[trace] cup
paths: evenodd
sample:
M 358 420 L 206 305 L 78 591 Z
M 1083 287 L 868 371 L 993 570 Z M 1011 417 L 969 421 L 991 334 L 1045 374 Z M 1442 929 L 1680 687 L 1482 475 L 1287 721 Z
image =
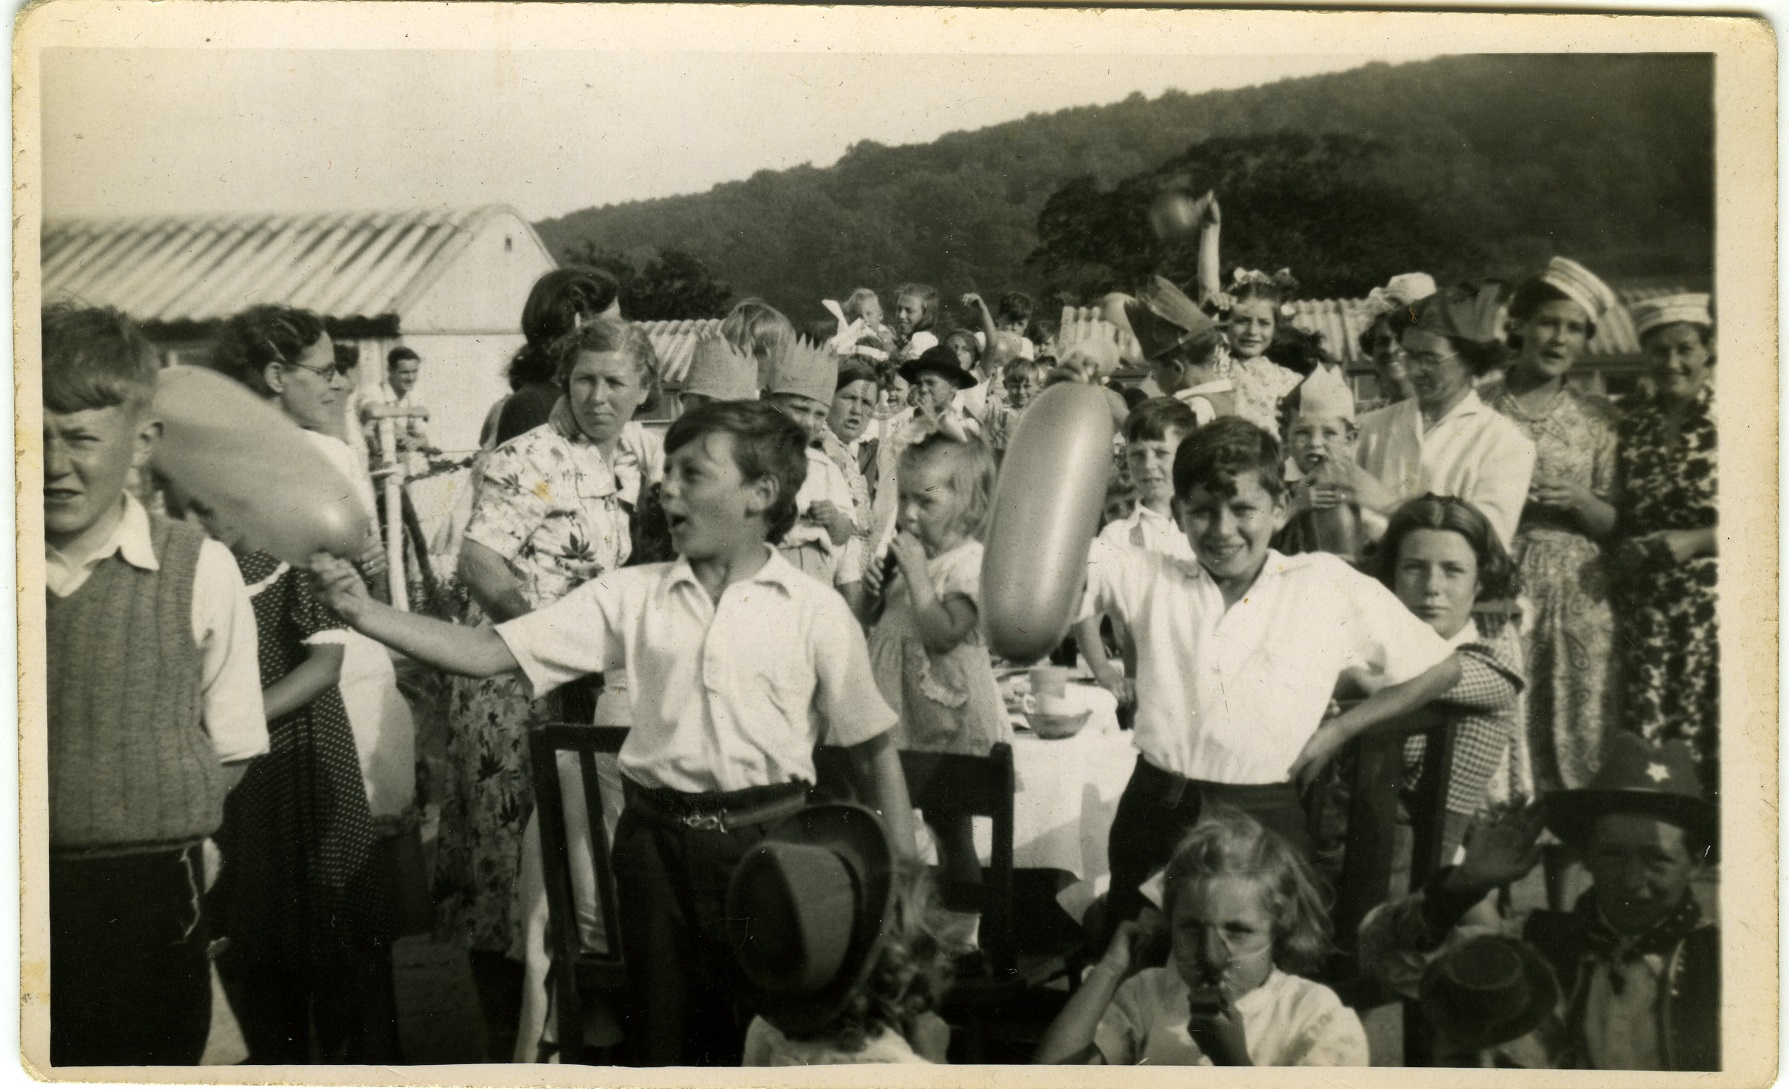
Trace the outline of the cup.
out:
M 1032 695 L 1039 701 L 1040 707 L 1046 699 L 1060 701 L 1066 694 L 1069 670 L 1065 667 L 1056 665 L 1043 665 L 1032 668 L 1030 675 Z

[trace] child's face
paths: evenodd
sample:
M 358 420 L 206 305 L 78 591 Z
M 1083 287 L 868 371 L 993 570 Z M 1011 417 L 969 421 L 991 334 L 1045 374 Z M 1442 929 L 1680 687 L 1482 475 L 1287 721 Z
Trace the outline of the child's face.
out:
M 661 495 L 673 547 L 684 559 L 695 562 L 733 555 L 744 542 L 765 539 L 765 515 L 775 497 L 775 483 L 769 480 L 747 481 L 741 473 L 734 457 L 734 436 L 725 432 L 711 432 L 687 443 L 668 456 Z
M 1127 443 L 1124 458 L 1129 480 L 1138 493 L 1138 498 L 1153 509 L 1165 511 L 1173 498 L 1172 469 L 1175 454 L 1186 433 L 1179 428 L 1169 428 L 1161 438 Z
M 924 318 L 924 303 L 920 297 L 913 295 L 901 295 L 897 300 L 894 324 L 895 329 L 903 335 L 910 335 Z
M 117 405 L 68 413 L 45 410 L 43 419 L 45 532 L 48 545 L 61 549 L 77 541 L 116 508 L 132 467 L 146 467 L 162 426 L 145 408 Z
M 960 543 L 964 537 L 961 525 L 965 502 L 953 486 L 951 469 L 947 459 L 934 456 L 903 464 L 898 475 L 898 518 L 900 529 L 918 538 L 929 556 L 935 556 Z
M 1394 575 L 1394 592 L 1403 604 L 1444 638 L 1451 638 L 1466 626 L 1479 591 L 1479 567 L 1474 549 L 1463 536 L 1450 530 L 1419 529 L 1406 534 L 1400 544 Z
M 1351 459 L 1356 432 L 1349 422 L 1338 417 L 1317 417 L 1301 415 L 1294 420 L 1290 430 L 1290 447 L 1296 463 L 1302 472 L 1310 473 L 1319 465 L 1330 459 Z
M 874 382 L 867 379 L 851 383 L 837 391 L 827 417 L 827 424 L 838 438 L 847 443 L 859 438 L 867 425 L 876 401 L 877 388 Z
M 882 325 L 884 316 L 882 307 L 878 298 L 870 297 L 862 301 L 859 306 L 859 318 L 868 326 L 873 328 Z
M 1610 813 L 1598 818 L 1585 849 L 1584 863 L 1591 876 L 1597 905 L 1603 917 L 1618 933 L 1635 934 L 1644 931 L 1671 914 L 1703 866 L 1699 858 L 1690 851 L 1682 828 L 1640 813 Z
M 1243 359 L 1252 359 L 1264 354 L 1274 334 L 1276 321 L 1273 304 L 1268 299 L 1252 298 L 1235 304 L 1232 308 L 1228 324 L 1229 335 L 1237 356 Z
M 1033 368 L 1015 372 L 1008 372 L 1005 382 L 1009 405 L 1016 409 L 1022 409 L 1028 406 L 1042 390 L 1042 375 L 1037 369 Z
M 1254 471 L 1239 475 L 1234 495 L 1224 495 L 1199 485 L 1177 500 L 1181 506 L 1179 522 L 1202 566 L 1219 585 L 1227 589 L 1242 589 L 1252 582 L 1264 563 L 1272 536 L 1285 524 L 1287 510 L 1284 497 L 1270 495 Z
M 918 375 L 917 388 L 919 395 L 929 402 L 934 409 L 941 411 L 951 404 L 957 392 L 957 386 L 939 374 L 929 372 Z
M 967 370 L 972 369 L 976 363 L 977 355 L 977 348 L 973 339 L 968 337 L 954 336 L 949 339 L 948 343 L 958 359 L 960 366 Z
M 1171 925 L 1173 965 L 1191 990 L 1220 988 L 1232 1002 L 1262 985 L 1273 968 L 1274 929 L 1257 880 L 1237 875 L 1217 875 L 1196 881 L 1177 894 Z
M 831 406 L 804 395 L 783 393 L 772 396 L 772 403 L 787 417 L 800 426 L 810 443 L 818 439 L 826 426 Z
M 911 386 L 904 378 L 897 375 L 890 378 L 887 390 L 889 403 L 893 404 L 906 405 L 912 403 Z

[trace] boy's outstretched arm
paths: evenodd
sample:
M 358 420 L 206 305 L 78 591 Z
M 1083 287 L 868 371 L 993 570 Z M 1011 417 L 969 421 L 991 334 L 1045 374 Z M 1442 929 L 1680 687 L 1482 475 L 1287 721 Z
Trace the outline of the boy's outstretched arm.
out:
M 884 733 L 844 749 L 849 759 L 858 796 L 867 799 L 885 823 L 898 856 L 908 860 L 917 855 L 918 847 L 914 813 L 898 754 L 888 733 Z
M 1460 664 L 1457 654 L 1451 652 L 1446 658 L 1423 673 L 1406 681 L 1384 687 L 1340 715 L 1325 721 L 1311 737 L 1289 770 L 1290 778 L 1302 788 L 1308 785 L 1341 748 L 1370 727 L 1414 711 L 1453 688 L 1460 678 Z
M 321 552 L 309 564 L 319 598 L 358 631 L 417 660 L 455 674 L 472 677 L 492 676 L 518 669 L 518 663 L 500 636 L 494 630 L 469 628 L 398 610 L 371 599 L 352 564 Z

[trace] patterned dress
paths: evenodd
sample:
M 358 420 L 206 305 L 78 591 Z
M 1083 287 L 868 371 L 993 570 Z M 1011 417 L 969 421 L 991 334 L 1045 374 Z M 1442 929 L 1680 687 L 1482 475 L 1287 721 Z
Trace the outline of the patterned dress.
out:
M 1601 547 L 1559 514 L 1530 504 L 1524 508 L 1511 551 L 1522 578 L 1531 628 L 1526 633 L 1528 736 L 1536 785 L 1541 790 L 1584 788 L 1595 771 L 1603 732 L 1619 712 L 1618 670 L 1614 655 L 1614 623 Z M 1480 399 L 1513 421 L 1536 446 L 1535 478 L 1574 482 L 1607 502 L 1614 492 L 1617 412 L 1607 400 L 1566 387 L 1538 415 L 1526 413 L 1501 378 L 1480 388 Z
M 1711 554 L 1675 564 L 1667 555 L 1625 566 L 1614 587 L 1626 697 L 1626 723 L 1652 741 L 1683 739 L 1692 744 L 1707 791 L 1718 792 L 1719 648 L 1716 610 L 1717 560 Z M 1712 385 L 1704 385 L 1683 419 L 1681 439 L 1674 442 L 1661 405 L 1641 399 L 1621 421 L 1616 482 L 1617 536 L 1626 539 L 1662 530 L 1703 529 L 1717 527 L 1717 441 Z
M 1279 415 L 1281 401 L 1293 390 L 1297 388 L 1302 380 L 1298 374 L 1263 357 L 1235 361 L 1230 374 L 1235 400 L 1234 414 L 1260 427 L 1276 437 L 1282 433 Z
M 962 642 L 942 653 L 928 650 L 920 637 L 904 576 L 898 573 L 886 590 L 886 609 L 868 638 L 872 669 L 880 692 L 900 718 L 892 734 L 897 749 L 986 755 L 994 744 L 1011 739 L 1011 727 L 992 670 L 989 651 L 978 624 Z M 984 545 L 969 541 L 928 561 L 927 569 L 939 600 L 965 596 L 979 609 L 979 583 Z
M 578 429 L 562 401 L 547 423 L 493 450 L 482 466 L 474 512 L 464 535 L 504 557 L 521 581 L 521 592 L 532 610 L 550 604 L 583 583 L 625 563 L 630 553 L 630 514 L 643 482 L 658 473 L 651 440 L 637 424 L 627 424 L 612 467 Z M 455 679 L 448 718 L 448 774 L 444 792 L 434 888 L 440 936 L 479 950 L 508 952 L 519 931 L 514 902 L 522 836 L 534 803 L 526 741 L 529 727 L 562 719 L 560 692 L 530 701 L 519 676 L 512 673 L 486 679 Z M 473 604 L 467 620 L 487 628 L 492 622 Z
M 398 1059 L 389 947 L 397 928 L 376 863 L 374 828 L 351 729 L 338 688 L 331 686 L 308 705 L 268 723 L 270 751 L 254 760 L 226 800 L 224 822 L 214 837 L 224 861 L 208 899 L 215 934 L 228 941 L 218 960 L 220 974 L 244 988 L 231 998 L 255 1062 L 306 1062 L 309 1018 L 324 1062 L 392 1062 Z M 344 622 L 313 596 L 307 576 L 263 552 L 236 557 L 256 615 L 260 676 L 265 688 L 305 662 L 312 644 L 338 642 L 345 633 Z

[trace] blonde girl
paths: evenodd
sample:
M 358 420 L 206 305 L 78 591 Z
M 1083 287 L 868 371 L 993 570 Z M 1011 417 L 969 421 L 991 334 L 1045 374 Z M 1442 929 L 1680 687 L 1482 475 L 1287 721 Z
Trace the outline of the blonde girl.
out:
M 1048 1064 L 1275 1066 L 1366 1066 L 1367 1042 L 1359 1019 L 1329 988 L 1296 974 L 1316 970 L 1329 946 L 1330 922 L 1308 866 L 1285 841 L 1240 811 L 1214 804 L 1178 847 L 1164 874 L 1163 904 L 1173 951 L 1167 966 L 1144 968 L 1137 959 L 1149 936 L 1137 922 L 1121 923 L 1106 953 L 1045 1034 L 1035 1061 Z
M 982 534 L 991 509 L 995 472 L 991 455 L 979 439 L 956 440 L 936 433 L 907 448 L 897 465 L 898 533 L 891 546 L 892 568 L 879 564 L 866 574 L 866 594 L 883 605 L 869 636 L 872 667 L 880 691 L 900 718 L 893 737 L 899 749 L 985 755 L 994 744 L 1010 739 L 1010 729 L 979 622 L 979 579 L 983 555 Z M 937 842 L 941 872 L 940 901 L 952 921 L 951 935 L 963 948 L 974 944 L 981 874 L 968 819 L 925 814 Z

